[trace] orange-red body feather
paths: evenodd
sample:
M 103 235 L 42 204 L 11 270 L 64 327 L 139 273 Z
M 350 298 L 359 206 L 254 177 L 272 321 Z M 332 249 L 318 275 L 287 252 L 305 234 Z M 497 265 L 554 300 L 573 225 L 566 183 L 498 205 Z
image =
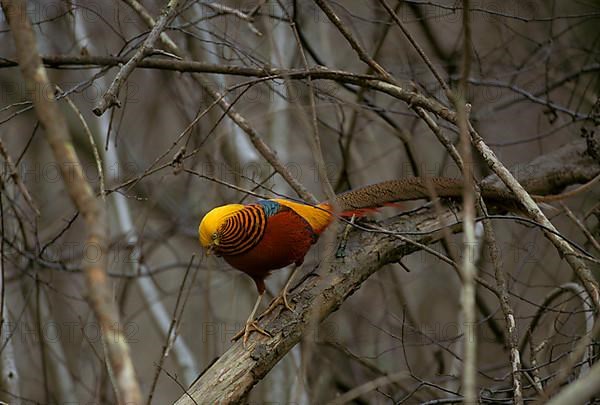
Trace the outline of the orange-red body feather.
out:
M 254 279 L 260 294 L 265 290 L 264 279 L 274 270 L 282 268 L 292 264 L 300 265 L 311 246 L 316 241 L 318 236 L 306 220 L 291 209 L 284 209 L 269 217 L 263 236 L 253 248 L 242 254 L 228 256 L 224 256 L 225 260 L 235 268 L 244 272 Z
M 283 199 L 261 200 L 256 203 L 247 205 L 231 204 L 215 208 L 205 216 L 199 227 L 200 241 L 203 246 L 221 256 L 233 267 L 246 273 L 255 281 L 258 291 L 262 294 L 265 289 L 264 280 L 272 271 L 292 264 L 301 265 L 307 252 L 331 222 L 333 218 L 330 206 L 325 203 L 316 207 Z

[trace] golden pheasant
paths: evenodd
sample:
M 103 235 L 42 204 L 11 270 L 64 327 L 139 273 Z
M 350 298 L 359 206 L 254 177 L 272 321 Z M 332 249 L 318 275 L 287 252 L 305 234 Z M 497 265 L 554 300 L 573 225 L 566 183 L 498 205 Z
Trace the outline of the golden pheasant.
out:
M 272 271 L 292 264 L 296 266 L 282 291 L 266 312 L 268 312 L 280 303 L 292 311 L 287 299 L 287 290 L 297 268 L 302 263 L 307 252 L 334 218 L 332 206 L 328 201 L 314 206 L 295 202 L 285 199 L 269 199 L 250 204 L 229 204 L 215 208 L 206 214 L 200 223 L 199 230 L 200 243 L 207 251 L 223 257 L 231 266 L 249 275 L 255 282 L 259 296 L 243 330 L 244 346 L 252 329 L 268 336 L 253 319 L 265 291 L 265 279 Z M 342 216 L 361 215 L 369 211 L 393 202 L 429 198 L 430 192 L 423 179 L 416 176 L 402 179 L 384 182 L 345 192 L 335 197 Z M 429 178 L 429 185 L 439 197 L 461 197 L 463 180 L 449 178 Z M 488 199 L 514 201 L 514 197 L 504 189 L 489 186 L 481 188 L 483 197 Z

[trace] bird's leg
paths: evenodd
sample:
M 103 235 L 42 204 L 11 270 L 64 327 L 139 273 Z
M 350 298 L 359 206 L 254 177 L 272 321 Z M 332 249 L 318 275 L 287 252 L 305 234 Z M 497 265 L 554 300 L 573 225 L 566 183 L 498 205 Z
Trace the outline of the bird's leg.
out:
M 259 294 L 257 300 L 251 313 L 247 320 L 244 328 L 235 335 L 232 339 L 233 342 L 243 336 L 243 345 L 245 349 L 248 338 L 251 332 L 254 331 L 258 332 L 268 337 L 272 337 L 269 333 L 259 326 L 256 320 L 253 319 L 264 294 L 264 290 L 263 292 Z
M 259 319 L 269 314 L 274 310 L 280 305 L 282 305 L 286 308 L 292 312 L 294 312 L 293 308 L 288 301 L 287 297 L 289 288 L 294 277 L 299 267 L 299 266 L 295 265 L 293 270 L 284 286 L 282 290 L 274 299 L 270 304 L 268 308 L 259 316 Z

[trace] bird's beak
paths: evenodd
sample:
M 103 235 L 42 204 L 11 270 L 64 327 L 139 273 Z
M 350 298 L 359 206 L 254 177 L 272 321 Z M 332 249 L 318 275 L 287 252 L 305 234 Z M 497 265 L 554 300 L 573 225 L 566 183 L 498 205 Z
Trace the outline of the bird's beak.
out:
M 219 244 L 218 240 L 214 240 L 209 246 L 206 250 L 206 256 L 209 256 L 213 254 L 215 249 L 219 246 Z
M 212 244 L 205 250 L 205 254 L 207 257 L 210 256 L 213 252 L 215 246 L 214 245 L 214 244 Z

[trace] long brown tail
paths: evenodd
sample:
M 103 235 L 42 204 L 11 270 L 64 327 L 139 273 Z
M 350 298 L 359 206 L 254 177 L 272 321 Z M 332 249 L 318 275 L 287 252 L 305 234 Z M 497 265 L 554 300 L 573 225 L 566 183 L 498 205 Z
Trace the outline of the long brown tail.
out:
M 463 180 L 458 178 L 434 177 L 427 178 L 417 177 L 407 177 L 400 179 L 387 181 L 370 185 L 342 193 L 336 196 L 337 203 L 342 212 L 348 212 L 366 210 L 377 208 L 393 202 L 431 198 L 432 194 L 430 190 L 432 189 L 438 197 L 450 198 L 451 197 L 458 198 L 462 197 Z M 483 186 L 481 192 L 485 200 L 501 201 L 505 200 L 509 204 L 516 202 L 514 196 L 505 189 L 493 186 Z

